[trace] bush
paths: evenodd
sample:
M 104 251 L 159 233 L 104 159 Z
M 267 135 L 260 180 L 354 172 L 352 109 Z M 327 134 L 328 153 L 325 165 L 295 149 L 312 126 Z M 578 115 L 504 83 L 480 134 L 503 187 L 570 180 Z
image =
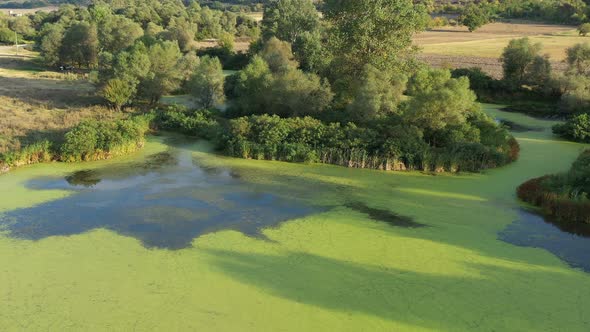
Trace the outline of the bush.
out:
M 530 180 L 518 187 L 517 194 L 520 199 L 531 204 L 542 208 L 544 213 L 565 222 L 577 222 L 590 223 L 590 150 L 585 150 L 572 165 L 571 169 L 566 174 L 550 175 Z
M 590 115 L 586 113 L 577 115 L 570 119 L 566 123 L 553 126 L 553 132 L 557 135 L 561 137 L 566 139 L 575 141 L 580 142 L 590 143 Z
M 584 23 L 579 26 L 578 29 L 579 34 L 583 36 L 588 36 L 586 35 L 590 34 L 590 23 Z
M 60 150 L 59 159 L 66 162 L 73 162 L 106 159 L 135 151 L 144 145 L 144 135 L 149 130 L 149 126 L 153 116 L 151 115 L 133 117 L 132 119 L 109 122 L 87 121 L 81 123 L 65 134 L 65 141 Z
M 193 111 L 189 111 L 182 107 L 176 106 L 169 106 L 171 107 L 157 111 L 156 124 L 160 129 L 167 130 L 179 131 L 184 134 L 200 138 L 212 140 L 216 140 L 220 134 L 221 128 L 212 111 L 205 110 Z

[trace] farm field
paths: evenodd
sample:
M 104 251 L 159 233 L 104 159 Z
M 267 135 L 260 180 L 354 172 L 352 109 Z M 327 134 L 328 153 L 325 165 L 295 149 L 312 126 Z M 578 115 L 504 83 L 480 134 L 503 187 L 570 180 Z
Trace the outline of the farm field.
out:
M 543 46 L 543 53 L 549 55 L 555 67 L 558 71 L 566 69 L 563 63 L 566 49 L 578 43 L 590 40 L 577 34 L 575 27 L 567 26 L 551 25 L 528 23 L 493 23 L 485 26 L 475 32 L 471 33 L 464 27 L 443 27 L 420 33 L 414 37 L 414 43 L 422 49 L 422 59 L 434 65 L 441 66 L 461 67 L 478 66 L 497 77 L 501 72 L 501 64 L 498 60 L 504 48 L 512 38 L 530 37 L 533 42 L 541 42 Z

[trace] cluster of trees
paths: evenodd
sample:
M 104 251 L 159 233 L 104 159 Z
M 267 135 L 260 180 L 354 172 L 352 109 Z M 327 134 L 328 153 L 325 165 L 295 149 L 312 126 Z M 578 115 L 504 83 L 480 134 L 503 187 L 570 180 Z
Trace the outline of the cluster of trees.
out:
M 517 190 L 518 197 L 524 201 L 539 207 L 548 215 L 565 222 L 575 222 L 590 223 L 590 149 L 581 154 L 579 158 L 574 162 L 569 172 L 562 174 L 551 175 L 531 180 L 521 185 Z
M 147 45 L 163 41 L 170 41 L 176 43 L 182 52 L 194 51 L 197 47 L 197 40 L 212 38 L 219 40 L 223 47 L 232 49 L 234 36 L 256 37 L 260 34 L 257 22 L 249 16 L 228 11 L 220 11 L 200 7 L 198 3 L 193 1 L 186 7 L 181 0 L 150 1 L 128 0 L 119 1 L 109 0 L 97 0 L 87 7 L 75 7 L 71 5 L 62 5 L 57 12 L 47 13 L 39 12 L 29 17 L 24 16 L 24 20 L 28 20 L 28 37 L 36 40 L 43 57 L 47 65 L 68 64 L 101 70 L 109 67 L 114 56 L 140 39 Z
M 32 22 L 30 18 L 26 16 L 11 17 L 7 15 L 0 11 L 0 43 L 10 44 L 14 44 L 17 39 L 20 42 L 26 39 L 32 39 L 35 33 L 35 31 L 32 25 Z

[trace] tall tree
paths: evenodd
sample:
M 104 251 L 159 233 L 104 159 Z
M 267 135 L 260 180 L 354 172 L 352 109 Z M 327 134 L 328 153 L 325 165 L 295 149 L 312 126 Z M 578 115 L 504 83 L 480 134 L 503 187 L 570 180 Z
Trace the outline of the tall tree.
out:
M 211 58 L 206 56 L 201 58 L 200 64 L 199 64 L 189 82 L 189 87 L 191 94 L 197 101 L 201 107 L 208 109 L 223 102 L 224 100 L 224 76 L 221 63 L 218 58 Z
M 84 65 L 89 68 L 93 67 L 97 64 L 98 56 L 98 46 L 99 46 L 97 30 L 96 26 L 86 22 L 74 23 L 70 28 L 66 30 L 62 43 L 60 53 L 60 59 L 67 63 L 77 64 L 79 66 Z
M 512 84 L 516 87 L 529 83 L 536 84 L 543 83 L 545 82 L 535 82 L 534 77 L 538 74 L 534 73 L 535 69 L 542 68 L 547 68 L 547 64 L 542 64 L 547 61 L 540 53 L 543 46 L 539 43 L 534 43 L 527 37 L 524 38 L 511 40 L 508 45 L 504 50 L 501 59 L 503 64 L 504 80 Z
M 293 44 L 301 34 L 305 32 L 312 32 L 318 29 L 320 22 L 319 14 L 311 0 L 272 0 L 264 6 L 264 14 L 262 22 L 262 26 L 263 38 L 268 39 L 274 37 Z
M 568 63 L 570 71 L 581 75 L 590 75 L 590 43 L 586 43 L 582 44 L 577 44 L 566 50 L 567 57 L 566 59 Z
M 149 71 L 145 79 L 140 82 L 139 90 L 142 96 L 147 99 L 150 103 L 156 103 L 162 96 L 172 92 L 180 87 L 182 75 L 181 69 L 179 65 L 182 55 L 176 42 L 164 41 L 151 46 L 148 51 L 149 62 L 150 64 Z
M 326 0 L 323 13 L 325 18 L 331 26 L 329 43 L 336 62 L 332 67 L 336 69 L 336 73 L 332 75 L 345 81 L 338 84 L 340 90 L 350 89 L 352 81 L 361 76 L 366 65 L 368 64 L 380 70 L 390 72 L 403 72 L 415 50 L 412 46 L 412 38 L 413 34 L 425 28 L 429 18 L 424 5 L 415 5 L 412 0 L 357 0 L 353 1 L 337 0 Z

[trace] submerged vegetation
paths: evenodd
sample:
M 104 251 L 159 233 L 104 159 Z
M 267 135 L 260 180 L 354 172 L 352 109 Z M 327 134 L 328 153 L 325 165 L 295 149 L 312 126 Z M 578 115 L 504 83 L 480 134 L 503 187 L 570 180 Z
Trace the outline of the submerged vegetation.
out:
M 590 223 L 590 150 L 585 150 L 573 164 L 569 172 L 562 174 L 550 175 L 530 180 L 523 184 L 517 189 L 518 197 L 524 201 L 533 205 L 540 207 L 544 213 L 561 221 L 570 222 L 574 222 Z

